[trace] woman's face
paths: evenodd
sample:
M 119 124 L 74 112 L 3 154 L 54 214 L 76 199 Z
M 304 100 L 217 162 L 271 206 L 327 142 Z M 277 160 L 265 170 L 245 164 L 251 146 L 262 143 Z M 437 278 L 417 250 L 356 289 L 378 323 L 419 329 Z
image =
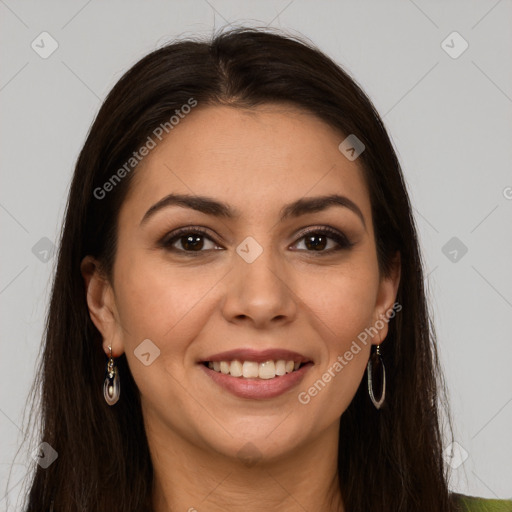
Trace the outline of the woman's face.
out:
M 337 148 L 345 137 L 308 112 L 284 106 L 269 105 L 248 110 L 218 106 L 198 107 L 146 156 L 138 168 L 118 218 L 118 241 L 112 283 L 103 283 L 95 273 L 97 287 L 90 289 L 89 305 L 94 322 L 103 334 L 105 353 L 111 344 L 114 357 L 124 352 L 141 396 L 147 434 L 171 441 L 178 439 L 203 451 L 236 457 L 248 450 L 269 458 L 282 456 L 328 432 L 337 431 L 340 417 L 352 400 L 364 374 L 372 344 L 386 338 L 386 325 L 374 336 L 363 335 L 395 302 L 399 274 L 384 280 L 379 275 L 369 195 L 358 160 L 350 161 Z M 339 195 L 338 201 L 321 201 L 321 197 Z M 304 363 L 296 372 L 288 361 Z M 95 303 L 91 289 L 102 290 Z M 171 194 L 183 197 L 181 202 L 171 200 Z

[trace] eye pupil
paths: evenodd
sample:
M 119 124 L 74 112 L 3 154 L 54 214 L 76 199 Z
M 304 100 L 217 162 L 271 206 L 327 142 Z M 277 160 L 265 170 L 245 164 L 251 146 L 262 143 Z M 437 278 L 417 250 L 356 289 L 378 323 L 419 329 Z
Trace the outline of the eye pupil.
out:
M 325 248 L 327 242 L 327 238 L 325 235 L 317 234 L 312 234 L 314 235 L 309 235 L 305 237 L 305 244 L 308 249 L 321 250 Z M 320 241 L 313 241 L 316 239 L 320 239 Z
M 183 242 L 182 243 L 184 249 L 189 250 L 202 249 L 204 242 L 202 235 L 193 234 L 188 234 L 190 235 L 182 237 Z

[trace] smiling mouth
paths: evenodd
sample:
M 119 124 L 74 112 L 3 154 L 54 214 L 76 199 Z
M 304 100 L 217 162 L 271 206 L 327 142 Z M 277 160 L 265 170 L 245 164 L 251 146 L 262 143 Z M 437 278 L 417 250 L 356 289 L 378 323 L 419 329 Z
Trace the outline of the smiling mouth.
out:
M 310 361 L 306 362 L 299 362 L 291 360 L 286 360 L 282 359 L 276 360 L 268 360 L 260 363 L 253 361 L 241 361 L 236 359 L 231 361 L 204 361 L 202 364 L 213 371 L 238 378 L 247 379 L 255 379 L 270 380 L 297 371 L 303 366 L 312 364 Z

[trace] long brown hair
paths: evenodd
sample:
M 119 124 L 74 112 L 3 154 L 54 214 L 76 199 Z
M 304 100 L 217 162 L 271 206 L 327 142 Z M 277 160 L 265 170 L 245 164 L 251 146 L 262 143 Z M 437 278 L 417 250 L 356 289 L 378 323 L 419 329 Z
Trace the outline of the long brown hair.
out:
M 388 276 L 395 251 L 401 253 L 401 279 L 396 301 L 404 308 L 390 322 L 388 336 L 381 345 L 387 378 L 386 405 L 378 411 L 369 400 L 365 378 L 341 419 L 338 462 L 339 482 L 346 509 L 352 512 L 398 512 L 423 511 L 448 512 L 455 509 L 450 500 L 447 470 L 443 462 L 442 445 L 444 421 L 453 440 L 452 428 L 424 286 L 424 277 L 415 224 L 399 161 L 379 115 L 364 92 L 342 68 L 304 39 L 270 30 L 243 28 L 215 34 L 209 41 L 190 39 L 170 43 L 144 57 L 125 73 L 106 98 L 90 130 L 76 165 L 67 204 L 45 333 L 40 370 L 32 389 L 32 413 L 40 418 L 39 438 L 58 452 L 58 459 L 46 469 L 36 465 L 27 495 L 26 512 L 49 510 L 53 499 L 55 512 L 96 511 L 150 511 L 153 473 L 141 412 L 139 393 L 124 355 L 116 359 L 122 381 L 122 397 L 114 407 L 106 405 L 102 392 L 106 358 L 102 348 L 102 338 L 89 317 L 80 263 L 87 254 L 99 259 L 110 278 L 116 252 L 117 216 L 136 169 L 128 173 L 100 200 L 95 194 L 164 121 L 193 97 L 200 105 L 229 105 L 247 108 L 266 103 L 291 103 L 319 117 L 342 134 L 354 134 L 367 147 L 359 158 L 369 190 L 380 272 Z

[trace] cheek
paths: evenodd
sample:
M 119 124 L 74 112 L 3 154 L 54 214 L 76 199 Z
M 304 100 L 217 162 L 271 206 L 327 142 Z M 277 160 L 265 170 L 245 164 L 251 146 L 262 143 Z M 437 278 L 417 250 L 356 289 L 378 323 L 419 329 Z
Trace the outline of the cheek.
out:
M 306 311 L 309 311 L 319 342 L 322 341 L 319 364 L 313 377 L 300 388 L 298 396 L 299 402 L 316 413 L 312 415 L 323 425 L 335 420 L 344 412 L 354 397 L 365 371 L 371 347 L 371 331 L 378 288 L 378 269 L 370 259 L 365 263 L 345 267 L 336 272 L 330 272 L 328 277 L 310 276 L 302 282 L 300 296 L 305 298 Z M 317 285 L 321 284 L 321 288 L 315 287 L 315 280 Z M 316 289 L 319 293 L 310 293 Z
M 135 379 L 140 375 L 144 379 L 153 378 L 154 370 L 150 376 L 144 371 L 136 357 L 142 342 L 148 339 L 159 349 L 158 358 L 154 368 L 174 375 L 183 374 L 188 346 L 198 335 L 212 313 L 211 299 L 216 284 L 219 280 L 219 275 L 203 271 L 199 268 L 185 271 L 177 266 L 158 264 L 147 257 L 136 264 L 132 261 L 129 265 L 121 259 L 117 262 L 118 282 L 116 289 L 116 301 L 123 346 Z
M 178 267 L 156 262 L 150 258 L 140 259 L 136 264 L 132 259 L 129 263 L 120 259 L 116 262 L 118 275 L 116 291 L 116 298 L 122 341 L 129 367 L 140 393 L 152 411 L 162 411 L 162 404 L 173 403 L 176 411 L 190 409 L 190 399 L 183 386 L 187 379 L 187 373 L 190 362 L 187 358 L 189 347 L 200 334 L 211 315 L 214 306 L 212 299 L 215 293 L 215 286 L 220 279 L 219 273 L 205 272 L 197 267 L 193 270 L 184 271 Z M 139 355 L 150 352 L 145 362 Z M 179 424 L 179 418 L 175 417 L 173 423 Z
M 299 295 L 317 322 L 319 337 L 324 340 L 330 352 L 343 353 L 353 340 L 366 328 L 370 326 L 374 318 L 379 282 L 377 263 L 370 257 L 365 258 L 353 257 L 345 265 L 328 269 L 316 274 L 310 273 L 305 275 L 301 281 Z
M 198 266 L 194 270 L 181 268 L 177 265 L 165 264 L 148 257 L 142 257 L 136 262 L 128 262 L 120 259 L 116 262 L 118 275 L 116 291 L 116 302 L 120 319 L 131 335 L 147 337 L 153 336 L 157 339 L 162 339 L 166 333 L 178 328 L 180 324 L 186 323 L 186 316 L 197 307 L 219 279 L 218 275 L 203 270 Z

